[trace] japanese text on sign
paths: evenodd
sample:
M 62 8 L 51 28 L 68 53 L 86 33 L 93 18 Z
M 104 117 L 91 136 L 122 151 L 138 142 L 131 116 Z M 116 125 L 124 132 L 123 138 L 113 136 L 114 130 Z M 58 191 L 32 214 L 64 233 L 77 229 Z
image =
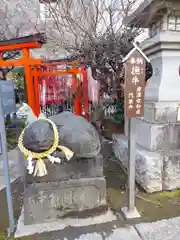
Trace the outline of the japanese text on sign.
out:
M 145 60 L 138 50 L 135 50 L 129 58 L 126 63 L 126 67 L 125 92 L 125 108 L 126 116 L 129 117 L 142 117 L 144 114 L 144 97 L 145 77 L 145 64 L 146 64 Z
M 14 82 L 13 80 L 10 80 L 6 81 L 0 81 L 0 95 L 2 99 L 2 103 L 3 113 L 5 115 L 13 113 L 17 112 L 16 111 L 16 104 L 15 97 Z

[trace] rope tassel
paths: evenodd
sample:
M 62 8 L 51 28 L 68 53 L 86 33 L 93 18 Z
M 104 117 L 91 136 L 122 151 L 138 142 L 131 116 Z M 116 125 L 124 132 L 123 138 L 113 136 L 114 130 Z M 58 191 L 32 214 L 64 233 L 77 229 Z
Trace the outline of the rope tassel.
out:
M 59 145 L 57 148 L 64 152 L 65 155 L 68 161 L 73 157 L 74 153 L 75 152 L 73 152 L 69 149 L 63 146 Z
M 43 160 L 42 159 L 38 159 L 36 162 L 36 164 L 34 174 L 33 176 L 43 177 L 43 176 L 47 175 L 47 171 L 46 166 Z

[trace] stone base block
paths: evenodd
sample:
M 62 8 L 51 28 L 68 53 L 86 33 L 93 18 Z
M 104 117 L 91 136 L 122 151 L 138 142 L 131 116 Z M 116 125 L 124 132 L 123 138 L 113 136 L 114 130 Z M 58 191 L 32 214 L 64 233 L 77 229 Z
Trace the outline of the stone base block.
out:
M 125 207 L 121 209 L 122 212 L 125 218 L 125 219 L 129 220 L 127 219 L 134 219 L 142 217 L 141 216 L 139 212 L 137 211 L 136 207 L 131 211 L 129 211 L 127 207 Z
M 136 142 L 141 146 L 146 149 L 150 151 L 159 151 L 164 152 L 162 151 L 167 151 L 167 149 L 174 150 L 179 150 L 180 148 L 180 143 L 179 139 L 180 133 L 180 124 L 178 123 L 165 123 L 167 124 L 154 123 L 148 122 L 142 119 L 137 119 L 136 122 L 136 131 L 137 133 L 136 138 Z
M 62 164 L 55 163 L 53 164 L 48 161 L 49 160 L 45 161 L 48 173 L 49 174 L 43 177 L 34 177 L 31 175 L 27 174 L 26 176 L 26 180 L 27 184 L 41 182 L 50 182 L 66 180 L 71 179 L 90 178 L 93 177 L 103 177 L 103 156 L 100 154 L 94 158 L 84 159 L 78 159 L 74 158 L 69 161 L 68 163 Z
M 25 225 L 24 222 L 24 207 L 22 207 L 21 214 L 18 220 L 16 231 L 14 235 L 15 239 L 24 239 L 23 237 L 28 236 L 26 239 L 33 240 L 33 237 L 30 237 L 32 235 L 35 234 L 40 234 L 45 233 L 46 237 L 46 239 L 62 239 L 67 240 L 67 231 L 69 234 L 71 240 L 72 238 L 71 234 L 72 232 L 75 237 L 74 231 L 78 231 L 76 232 L 82 231 L 83 226 L 87 232 L 87 227 L 92 229 L 94 225 L 95 232 L 97 229 L 97 225 L 100 225 L 101 230 L 102 228 L 102 224 L 105 224 L 104 228 L 105 226 L 106 228 L 108 223 L 113 224 L 110 222 L 118 220 L 115 214 L 109 209 L 104 213 L 100 214 L 97 216 L 92 216 L 84 218 L 65 218 L 52 221 L 44 223 L 40 223 L 29 225 Z M 58 236 L 53 236 L 52 238 L 52 232 L 58 232 Z M 39 237 L 34 237 L 35 240 Z M 49 235 L 47 236 L 48 231 Z M 63 235 L 63 231 L 64 229 L 64 233 Z M 107 231 L 109 230 L 108 227 Z M 92 239 L 94 240 L 93 236 Z M 41 238 L 40 235 L 39 238 Z M 133 240 L 135 240 L 134 237 Z M 87 238 L 82 238 L 85 239 Z
M 144 120 L 151 122 L 162 123 L 175 123 L 177 122 L 178 112 L 178 108 L 180 105 L 180 103 L 176 102 L 153 102 L 145 101 L 144 110 Z
M 157 153 L 148 151 L 137 145 L 136 148 L 136 180 L 146 191 L 150 193 L 160 191 L 162 190 L 162 176 L 163 162 L 163 156 Z M 113 149 L 114 153 L 118 160 L 122 163 L 125 168 L 128 168 L 128 138 L 123 135 L 115 134 L 113 136 Z
M 180 188 L 180 150 L 167 150 L 162 153 L 157 153 L 148 151 L 144 149 L 138 145 L 136 145 L 136 181 L 141 185 L 143 189 L 150 193 L 164 190 L 162 191 L 174 190 Z M 113 151 L 118 160 L 122 163 L 125 168 L 128 168 L 128 140 L 124 135 L 113 134 Z
M 150 151 L 162 151 L 166 148 L 167 148 L 169 142 L 168 141 L 168 133 L 169 125 L 167 124 L 159 124 L 148 122 L 144 120 L 140 119 L 137 119 L 136 122 L 136 131 L 137 133 L 136 138 L 136 142 L 141 146 L 146 149 Z
M 170 156 L 165 156 L 164 159 L 163 178 L 163 190 L 167 190 L 166 191 L 170 190 L 174 190 L 180 188 L 180 151 L 176 151 L 175 150 L 174 155 L 172 151 Z
M 76 213 L 81 212 L 88 210 L 97 209 L 106 206 L 106 181 L 104 177 L 95 178 L 86 178 L 76 179 L 64 181 L 43 183 L 36 183 L 28 185 L 24 195 L 24 221 L 25 225 L 40 223 L 68 216 L 72 213 Z

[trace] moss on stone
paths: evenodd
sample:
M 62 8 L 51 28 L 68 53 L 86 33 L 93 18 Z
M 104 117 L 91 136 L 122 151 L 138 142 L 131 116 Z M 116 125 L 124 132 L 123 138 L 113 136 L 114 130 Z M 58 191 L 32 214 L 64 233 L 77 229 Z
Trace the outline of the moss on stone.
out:
M 159 194 L 164 197 L 172 198 L 176 197 L 180 197 L 180 189 L 179 189 L 175 191 L 170 191 L 172 192 L 168 191 L 162 192 Z

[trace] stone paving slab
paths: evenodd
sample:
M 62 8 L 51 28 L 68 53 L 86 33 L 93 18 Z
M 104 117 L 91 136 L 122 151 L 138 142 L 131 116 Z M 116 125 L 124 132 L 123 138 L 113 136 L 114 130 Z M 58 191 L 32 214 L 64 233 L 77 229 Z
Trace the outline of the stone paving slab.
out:
M 17 149 L 14 149 L 10 151 L 9 150 L 8 154 L 9 170 L 11 184 L 13 182 L 20 177 L 20 174 L 18 162 L 19 154 Z M 4 182 L 4 177 L 3 160 L 2 155 L 0 155 L 0 191 L 5 187 Z
M 141 240 L 141 239 L 138 235 L 136 231 L 133 227 L 127 227 L 125 228 L 121 228 L 115 229 L 110 233 L 109 234 L 105 233 L 99 234 L 101 233 L 89 233 L 81 235 L 77 238 L 74 239 L 77 240 L 110 240 Z M 60 237 L 59 239 L 61 239 Z M 69 238 L 68 240 L 70 240 Z
M 143 240 L 180 240 L 180 217 L 176 218 L 166 220 L 163 220 L 151 223 L 142 223 L 135 226 L 140 235 Z
M 79 235 L 80 236 L 75 237 L 76 234 L 73 232 L 68 232 L 70 233 L 65 235 L 61 233 L 60 233 L 56 235 L 52 234 L 46 235 L 34 235 L 32 236 L 34 240 L 38 239 L 39 240 L 142 240 L 138 235 L 134 228 L 132 227 L 128 227 L 124 228 L 119 228 L 114 230 L 110 233 L 104 233 L 106 232 L 100 233 L 96 232 L 92 233 L 88 233 Z
M 111 222 L 116 220 L 116 215 L 110 210 L 105 213 L 98 216 L 91 217 L 87 218 L 70 218 L 58 219 L 54 219 L 54 221 L 47 222 L 28 225 L 24 225 L 24 207 L 23 207 L 19 218 L 15 235 L 16 238 L 36 234 L 46 233 L 45 235 L 50 233 L 50 237 L 52 235 L 51 231 L 55 231 L 54 233 L 58 235 L 56 236 L 62 235 L 62 231 L 67 228 L 70 227 L 74 229 L 74 231 L 70 230 L 71 234 L 70 236 L 75 234 L 79 229 L 79 228 L 90 227 L 91 225 L 95 226 L 95 228 L 91 231 L 93 232 L 97 232 L 96 228 L 99 224 L 107 223 L 111 223 Z M 50 238 L 44 238 L 47 239 L 52 239 Z
M 44 228 L 46 232 L 40 234 L 40 228 L 35 231 L 37 234 L 33 235 L 33 239 L 44 240 L 103 240 L 180 240 L 180 217 L 176 218 L 167 220 L 163 220 L 151 223 L 145 223 L 137 224 L 133 226 L 123 226 L 119 225 L 119 221 L 110 221 L 106 223 L 101 224 L 100 221 L 98 224 L 92 225 L 87 224 L 87 226 L 79 224 L 78 225 L 75 219 L 74 219 L 76 223 L 76 227 L 68 226 L 60 230 L 52 231 L 52 224 L 48 225 L 44 224 Z M 28 232 L 21 233 L 23 235 L 28 235 Z M 16 234 L 16 238 L 20 234 Z

